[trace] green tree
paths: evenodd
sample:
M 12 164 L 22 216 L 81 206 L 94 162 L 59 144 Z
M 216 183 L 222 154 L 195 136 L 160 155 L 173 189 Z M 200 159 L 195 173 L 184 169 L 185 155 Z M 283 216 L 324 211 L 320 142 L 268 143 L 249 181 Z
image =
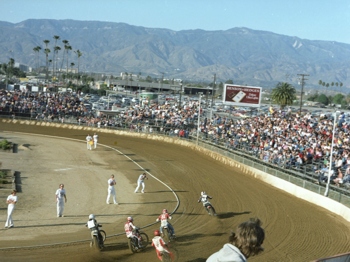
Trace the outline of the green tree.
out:
M 226 81 L 225 84 L 233 84 L 233 80 L 230 79 Z
M 320 94 L 317 99 L 316 101 L 321 103 L 325 105 L 328 105 L 329 103 L 328 97 L 324 94 Z
M 281 82 L 276 85 L 276 88 L 272 89 L 271 98 L 274 102 L 278 104 L 282 109 L 286 106 L 288 105 L 292 105 L 294 100 L 296 99 L 296 89 L 291 85 L 285 82 Z
M 344 99 L 345 98 L 344 95 L 340 94 L 336 94 L 333 98 L 332 102 L 335 104 L 342 104 L 342 102 Z

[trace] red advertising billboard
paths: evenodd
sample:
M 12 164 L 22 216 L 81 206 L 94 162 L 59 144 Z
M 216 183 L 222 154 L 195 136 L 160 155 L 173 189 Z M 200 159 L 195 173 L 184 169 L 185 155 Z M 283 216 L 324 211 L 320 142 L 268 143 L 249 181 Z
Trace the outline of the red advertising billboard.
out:
M 224 86 L 223 95 L 223 102 L 224 104 L 241 106 L 260 107 L 261 97 L 261 87 L 243 86 L 227 84 Z

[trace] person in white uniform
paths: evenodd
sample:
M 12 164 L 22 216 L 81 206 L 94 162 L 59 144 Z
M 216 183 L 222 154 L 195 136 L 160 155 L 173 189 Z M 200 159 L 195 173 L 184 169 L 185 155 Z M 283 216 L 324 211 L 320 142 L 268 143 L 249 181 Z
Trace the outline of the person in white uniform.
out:
M 118 205 L 117 201 L 116 200 L 116 192 L 114 186 L 116 185 L 116 181 L 115 180 L 114 175 L 111 175 L 110 179 L 108 181 L 108 193 L 106 203 L 109 204 L 110 199 L 111 195 L 113 198 L 114 204 Z
M 15 205 L 17 202 L 17 197 L 16 195 L 17 191 L 15 190 L 13 190 L 11 194 L 7 197 L 6 203 L 8 204 L 8 208 L 7 219 L 5 224 L 5 228 L 10 228 L 14 227 L 13 219 L 12 218 L 12 214 L 14 210 L 15 206 Z
M 94 132 L 93 139 L 94 145 L 94 149 L 96 149 L 98 141 L 98 135 L 95 133 Z
M 89 133 L 86 138 L 87 145 L 87 149 L 90 150 L 92 149 L 92 147 L 91 143 L 93 139 L 90 135 Z
M 143 173 L 139 176 L 139 177 L 137 181 L 137 186 L 134 192 L 135 193 L 137 193 L 140 187 L 142 186 L 142 188 L 141 192 L 144 193 L 145 185 L 144 180 L 149 178 L 147 177 L 145 172 Z
M 56 190 L 56 195 L 57 213 L 57 217 L 63 217 L 64 205 L 67 201 L 66 194 L 66 192 L 64 188 L 64 184 L 60 184 L 59 187 L 60 188 Z

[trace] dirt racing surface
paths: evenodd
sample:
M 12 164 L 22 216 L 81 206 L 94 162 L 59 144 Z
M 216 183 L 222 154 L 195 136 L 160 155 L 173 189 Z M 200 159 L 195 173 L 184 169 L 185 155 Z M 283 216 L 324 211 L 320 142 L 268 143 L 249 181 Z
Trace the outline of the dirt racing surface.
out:
M 100 145 L 92 151 L 86 149 L 85 137 L 93 131 L 25 125 L 0 122 L 0 140 L 5 138 L 14 143 L 19 143 L 18 154 L 0 152 L 0 160 L 2 167 L 20 172 L 20 191 L 18 195 L 18 203 L 13 215 L 15 227 L 10 229 L 4 229 L 6 217 L 6 197 L 11 193 L 0 191 L 0 220 L 2 224 L 0 228 L 0 261 L 158 261 L 154 249 L 149 245 L 144 252 L 133 254 L 129 251 L 123 228 L 127 216 L 134 216 L 135 222 L 151 239 L 154 230 L 159 228 L 159 224 L 154 221 L 165 207 L 170 211 L 176 210 L 171 221 L 176 231 L 177 240 L 170 243 L 170 248 L 174 253 L 177 261 L 204 261 L 226 243 L 230 230 L 251 217 L 257 217 L 262 220 L 266 235 L 264 245 L 265 251 L 260 255 L 250 258 L 249 261 L 307 261 L 342 253 L 349 252 L 350 226 L 344 219 L 328 211 L 306 202 L 246 175 L 240 173 L 238 169 L 226 166 L 204 154 L 175 144 L 98 132 Z M 106 232 L 108 237 L 105 243 L 106 247 L 100 253 L 89 247 L 90 231 L 83 225 L 87 222 L 89 213 L 94 213 Z M 59 184 L 64 182 L 67 193 L 67 201 L 64 212 L 65 217 L 56 218 L 55 192 Z M 213 196 L 212 202 L 219 216 L 213 217 L 208 215 L 200 203 L 196 203 L 202 190 Z M 116 188 L 118 205 L 106 205 L 107 181 L 111 174 L 115 175 L 117 183 Z M 134 194 L 138 176 L 144 170 L 149 171 L 145 194 Z

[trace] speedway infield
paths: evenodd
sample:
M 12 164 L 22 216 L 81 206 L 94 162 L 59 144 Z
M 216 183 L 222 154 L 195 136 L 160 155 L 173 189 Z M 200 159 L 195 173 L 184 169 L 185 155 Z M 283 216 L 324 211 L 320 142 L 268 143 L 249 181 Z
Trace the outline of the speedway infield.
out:
M 158 261 L 153 248 L 149 247 L 142 253 L 130 254 L 123 231 L 124 219 L 129 215 L 133 216 L 137 225 L 144 227 L 144 231 L 151 237 L 158 224 L 153 224 L 163 208 L 176 211 L 172 221 L 176 231 L 177 241 L 170 246 L 179 261 L 205 261 L 208 256 L 220 249 L 226 241 L 230 230 L 251 217 L 260 217 L 266 232 L 265 250 L 261 255 L 249 259 L 249 261 L 309 261 L 322 257 L 348 252 L 350 226 L 348 222 L 326 210 L 292 196 L 240 172 L 237 168 L 226 166 L 203 153 L 174 144 L 134 137 L 98 132 L 100 138 L 99 142 L 107 146 L 90 151 L 86 150 L 85 137 L 92 130 L 77 130 L 2 122 L 0 126 L 0 139 L 5 138 L 20 145 L 18 154 L 0 153 L 3 168 L 13 169 L 20 172 L 21 191 L 18 195 L 19 201 L 14 212 L 15 228 L 11 229 L 0 228 L 0 247 L 29 247 L 17 249 L 0 249 L 0 260 L 11 261 Z M 105 249 L 98 254 L 88 246 L 89 232 L 84 226 L 90 213 L 94 213 L 108 235 Z M 65 183 L 68 199 L 65 209 L 65 217 L 57 219 L 54 195 L 59 183 Z M 212 202 L 219 214 L 217 218 L 208 216 L 202 206 L 196 202 L 202 190 L 215 197 Z M 105 204 L 107 193 L 107 181 L 111 173 L 116 174 L 117 184 L 116 188 L 119 206 Z M 146 180 L 146 194 L 134 194 L 137 177 L 144 169 L 153 176 Z M 1 197 L 0 220 L 4 222 L 6 218 L 5 198 Z M 41 134 L 35 135 L 14 133 L 10 131 Z M 59 245 L 46 246 L 46 244 L 64 243 Z M 29 248 L 34 245 L 44 245 L 43 247 Z M 57 136 L 63 138 L 53 138 L 41 135 Z M 175 195 L 169 188 L 174 189 Z

